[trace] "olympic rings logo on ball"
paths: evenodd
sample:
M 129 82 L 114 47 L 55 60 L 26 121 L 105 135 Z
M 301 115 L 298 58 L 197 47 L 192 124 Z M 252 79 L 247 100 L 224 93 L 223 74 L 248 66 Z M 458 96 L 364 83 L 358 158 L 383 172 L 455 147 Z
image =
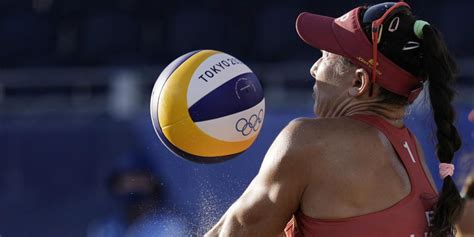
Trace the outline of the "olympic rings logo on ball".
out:
M 240 132 L 243 136 L 247 136 L 251 134 L 253 130 L 253 132 L 257 132 L 258 128 L 259 129 L 262 122 L 263 109 L 260 109 L 258 115 L 256 114 L 251 115 L 249 119 L 243 118 L 239 119 L 235 125 L 236 131 Z

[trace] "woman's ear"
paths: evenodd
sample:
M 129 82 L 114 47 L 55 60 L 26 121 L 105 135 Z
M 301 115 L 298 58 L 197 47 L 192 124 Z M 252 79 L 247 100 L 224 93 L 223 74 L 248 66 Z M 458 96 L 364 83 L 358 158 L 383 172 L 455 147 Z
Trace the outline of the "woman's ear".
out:
M 355 71 L 355 76 L 352 81 L 351 87 L 349 89 L 349 95 L 353 97 L 358 97 L 366 93 L 369 89 L 372 82 L 370 81 L 370 77 L 366 70 L 362 68 L 360 68 Z

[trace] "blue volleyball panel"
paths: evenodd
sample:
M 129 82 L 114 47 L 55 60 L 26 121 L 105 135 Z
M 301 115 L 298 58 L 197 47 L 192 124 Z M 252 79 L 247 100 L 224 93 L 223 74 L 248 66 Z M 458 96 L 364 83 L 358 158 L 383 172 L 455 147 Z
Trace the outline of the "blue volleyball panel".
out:
M 189 112 L 192 120 L 196 122 L 214 119 L 232 114 L 251 108 L 261 102 L 264 97 L 263 90 L 260 83 L 254 73 L 244 73 L 230 80 L 214 90 L 202 98 L 189 108 Z

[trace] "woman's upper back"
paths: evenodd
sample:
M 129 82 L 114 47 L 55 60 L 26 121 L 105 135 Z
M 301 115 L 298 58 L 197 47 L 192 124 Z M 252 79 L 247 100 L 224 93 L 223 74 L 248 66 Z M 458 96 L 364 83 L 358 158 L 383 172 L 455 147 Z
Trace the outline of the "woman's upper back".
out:
M 401 211 L 406 211 L 418 206 L 418 216 L 424 218 L 426 214 L 423 210 L 428 210 L 436 198 L 435 193 L 428 180 L 429 175 L 425 174 L 423 162 L 420 151 L 414 137 L 406 128 L 398 128 L 379 117 L 373 116 L 357 116 L 333 119 L 307 120 L 307 129 L 304 133 L 309 142 L 303 146 L 306 155 L 305 160 L 314 172 L 310 174 L 308 185 L 302 197 L 300 208 L 295 220 L 300 222 L 300 228 L 305 226 L 310 229 L 312 224 L 321 227 L 333 226 L 344 227 L 343 223 L 348 224 L 380 218 L 386 213 Z M 427 202 L 417 201 L 421 193 L 426 194 Z M 426 220 L 422 226 L 428 226 Z

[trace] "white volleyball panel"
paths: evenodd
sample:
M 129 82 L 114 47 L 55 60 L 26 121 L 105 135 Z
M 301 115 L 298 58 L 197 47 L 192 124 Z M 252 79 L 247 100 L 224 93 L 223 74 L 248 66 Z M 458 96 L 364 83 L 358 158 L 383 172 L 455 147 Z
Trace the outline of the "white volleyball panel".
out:
M 265 100 L 263 99 L 262 101 L 253 107 L 243 111 L 230 115 L 210 120 L 194 123 L 207 134 L 215 138 L 223 141 L 234 142 L 246 140 L 258 134 L 264 120 L 265 108 Z
M 234 57 L 224 53 L 219 53 L 211 56 L 201 63 L 201 64 L 194 73 L 192 77 L 188 88 L 187 99 L 188 108 L 190 107 L 200 99 L 226 82 L 242 74 L 252 72 L 251 69 Z

